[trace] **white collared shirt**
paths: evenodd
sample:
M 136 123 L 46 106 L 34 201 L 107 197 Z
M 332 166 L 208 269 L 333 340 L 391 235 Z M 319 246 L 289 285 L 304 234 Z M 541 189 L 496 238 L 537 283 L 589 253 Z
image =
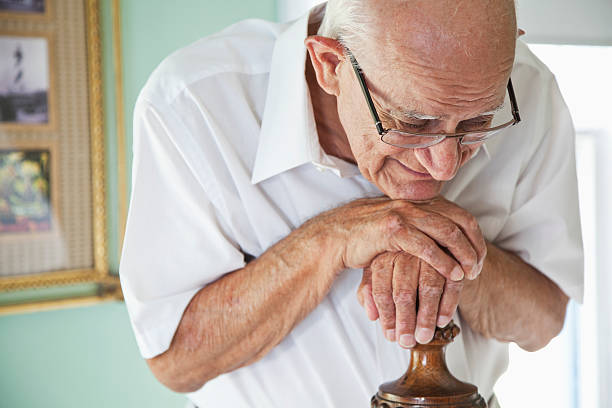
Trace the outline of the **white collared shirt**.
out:
M 245 265 L 244 253 L 258 256 L 311 217 L 360 197 L 381 195 L 380 191 L 363 177 L 355 165 L 326 154 L 320 147 L 304 72 L 306 53 L 303 41 L 307 33 L 308 15 L 292 24 L 280 24 L 256 20 L 246 20 L 173 53 L 156 69 L 140 94 L 134 116 L 133 174 L 132 193 L 120 271 L 122 285 L 137 343 L 144 358 L 151 358 L 167 350 L 187 304 L 203 286 Z M 486 149 L 481 149 L 443 189 L 444 196 L 476 215 L 486 240 L 517 254 L 554 281 L 572 298 L 581 300 L 583 287 L 582 254 L 574 155 L 574 135 L 571 120 L 553 77 L 545 66 L 519 40 L 512 77 L 523 121 L 486 142 Z M 340 275 L 327 296 L 276 348 L 258 362 L 213 379 L 188 397 L 198 406 L 266 407 L 315 407 L 366 406 L 380 383 L 397 378 L 407 369 L 409 353 L 384 339 L 378 323 L 371 323 L 357 301 L 356 290 L 361 279 L 360 270 L 346 270 Z M 469 328 L 458 313 L 455 318 L 463 333 L 447 349 L 447 363 L 456 377 L 477 385 L 485 400 L 490 398 L 495 382 L 507 367 L 507 345 L 484 338 Z M 313 18 L 319 18 L 323 9 L 313 9 Z

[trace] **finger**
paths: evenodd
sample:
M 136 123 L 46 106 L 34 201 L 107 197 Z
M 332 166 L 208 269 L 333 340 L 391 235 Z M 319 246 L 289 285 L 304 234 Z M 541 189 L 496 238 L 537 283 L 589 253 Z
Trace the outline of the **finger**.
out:
M 419 303 L 417 317 L 415 336 L 416 341 L 422 344 L 428 343 L 433 337 L 436 326 L 439 305 L 445 282 L 445 279 L 439 274 L 428 264 L 421 262 L 418 291 L 418 299 Z
M 366 267 L 363 271 L 362 280 L 359 286 L 357 293 L 357 297 L 359 302 L 366 311 L 367 316 L 370 320 L 375 321 L 378 317 L 378 311 L 374 302 L 372 295 L 372 286 L 371 277 L 372 275 L 370 267 Z
M 446 280 L 440 302 L 439 306 L 437 322 L 437 327 L 445 327 L 451 320 L 457 308 L 460 295 L 465 281 L 455 282 Z
M 478 264 L 481 270 L 482 268 L 482 264 L 487 252 L 486 242 L 483 235 L 477 220 L 471 213 L 453 203 L 442 198 L 437 198 L 436 200 L 432 201 L 428 207 L 431 211 L 448 218 L 458 225 L 463 231 L 471 243 L 477 254 L 478 258 Z M 475 278 L 477 276 L 473 276 L 471 279 Z
M 450 219 L 444 216 L 434 212 L 429 212 L 426 216 L 413 219 L 413 224 L 416 228 L 434 239 L 438 245 L 445 247 L 460 264 L 465 275 L 471 275 L 477 267 L 478 261 L 478 253 L 462 228 Z
M 399 342 L 400 346 L 407 348 L 414 347 L 416 343 L 414 335 L 416 326 L 416 316 L 419 276 L 419 265 L 421 261 L 418 258 L 402 252 L 397 258 L 394 266 L 393 279 L 393 298 L 395 303 L 396 317 L 396 335 Z
M 434 240 L 419 230 L 409 225 L 407 226 L 398 228 L 391 234 L 390 238 L 394 244 L 400 250 L 416 256 L 432 266 L 441 274 L 446 278 L 456 281 L 463 279 L 464 275 L 464 271 L 455 259 L 444 251 Z
M 374 302 L 378 311 L 379 319 L 382 328 L 386 338 L 390 341 L 395 341 L 395 306 L 392 295 L 392 285 L 393 267 L 394 261 L 398 254 L 396 253 L 384 253 L 379 255 L 375 258 L 370 266 L 372 273 L 372 293 Z

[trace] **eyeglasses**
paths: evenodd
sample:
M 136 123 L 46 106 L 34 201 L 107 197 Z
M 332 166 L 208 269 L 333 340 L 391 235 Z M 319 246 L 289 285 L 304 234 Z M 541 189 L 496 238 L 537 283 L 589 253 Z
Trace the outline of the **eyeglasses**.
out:
M 441 142 L 447 138 L 458 138 L 461 144 L 467 145 L 480 143 L 498 133 L 503 129 L 516 124 L 521 121 L 514 91 L 511 80 L 508 81 L 507 87 L 511 108 L 513 118 L 505 123 L 485 128 L 481 128 L 477 126 L 475 130 L 469 129 L 461 132 L 451 133 L 422 133 L 396 129 L 385 129 L 383 126 L 367 86 L 365 80 L 362 70 L 354 56 L 347 47 L 346 50 L 366 100 L 369 109 L 379 135 L 384 143 L 397 147 L 404 148 L 424 148 L 429 147 Z

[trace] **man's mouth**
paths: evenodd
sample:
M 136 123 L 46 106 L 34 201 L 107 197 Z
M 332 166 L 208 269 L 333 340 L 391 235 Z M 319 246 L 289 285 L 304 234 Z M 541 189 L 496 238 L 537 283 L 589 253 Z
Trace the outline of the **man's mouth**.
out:
M 432 179 L 432 177 L 429 173 L 419 172 L 409 168 L 398 160 L 396 159 L 391 159 L 397 162 L 402 168 L 411 174 L 421 179 L 426 180 Z

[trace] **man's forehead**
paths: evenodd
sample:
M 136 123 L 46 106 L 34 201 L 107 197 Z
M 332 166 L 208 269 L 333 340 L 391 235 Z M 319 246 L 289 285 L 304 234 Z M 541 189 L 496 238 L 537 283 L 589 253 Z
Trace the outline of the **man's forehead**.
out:
M 366 73 L 366 82 L 375 102 L 382 110 L 397 119 L 446 119 L 452 116 L 462 116 L 477 117 L 496 113 L 503 109 L 508 103 L 506 90 L 511 69 L 511 64 L 504 71 L 488 77 L 466 79 L 460 76 L 456 76 L 451 80 L 440 80 L 431 76 L 415 76 L 408 73 L 401 75 L 397 73 L 382 74 L 374 71 L 374 78 Z

